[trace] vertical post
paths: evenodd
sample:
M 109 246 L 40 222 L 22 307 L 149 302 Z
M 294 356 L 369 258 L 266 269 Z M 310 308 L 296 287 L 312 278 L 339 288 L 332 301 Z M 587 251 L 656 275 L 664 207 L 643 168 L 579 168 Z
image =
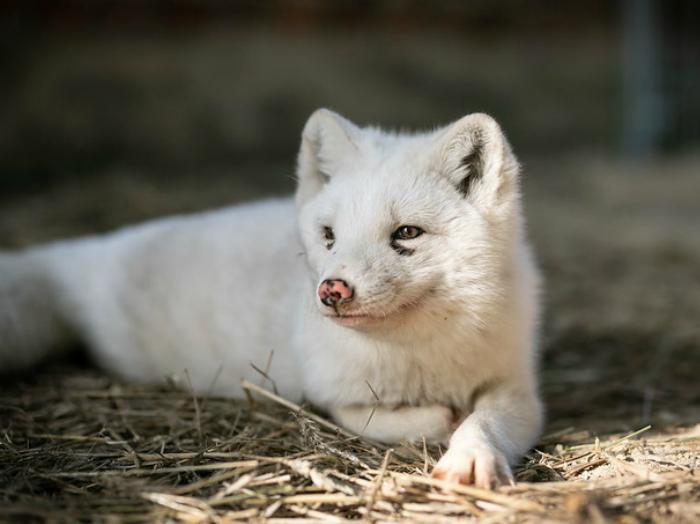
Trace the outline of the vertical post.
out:
M 623 5 L 622 44 L 623 128 L 622 142 L 623 152 L 628 156 L 634 158 L 646 158 L 659 151 L 664 124 L 664 105 L 661 90 L 661 75 L 659 65 L 659 38 L 658 21 L 655 17 L 659 14 L 655 6 L 655 0 L 624 0 Z

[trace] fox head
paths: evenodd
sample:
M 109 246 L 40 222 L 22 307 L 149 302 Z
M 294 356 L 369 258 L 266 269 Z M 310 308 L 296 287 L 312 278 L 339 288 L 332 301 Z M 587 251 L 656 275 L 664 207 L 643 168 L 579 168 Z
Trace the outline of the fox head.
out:
M 386 133 L 376 128 L 361 128 L 335 113 L 323 108 L 312 114 L 304 128 L 298 160 L 296 200 L 301 237 L 316 295 L 314 299 L 321 314 L 342 325 L 362 330 L 395 329 L 428 319 L 445 321 L 468 312 L 472 324 L 478 327 L 491 303 L 504 293 L 504 280 L 508 278 L 508 261 L 520 231 L 518 164 L 498 124 L 486 114 L 471 114 L 448 126 L 421 134 Z

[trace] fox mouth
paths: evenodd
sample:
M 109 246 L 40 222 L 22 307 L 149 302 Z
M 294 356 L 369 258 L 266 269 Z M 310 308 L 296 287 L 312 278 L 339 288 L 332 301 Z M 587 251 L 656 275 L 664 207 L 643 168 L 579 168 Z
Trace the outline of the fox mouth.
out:
M 325 317 L 331 319 L 336 323 L 345 327 L 351 327 L 368 326 L 392 320 L 405 313 L 418 307 L 419 302 L 409 302 L 389 311 L 383 312 L 373 313 L 357 311 L 344 313 L 336 310 L 334 314 L 324 314 Z
M 346 327 L 350 327 L 383 321 L 388 316 L 382 316 L 358 313 L 352 314 L 339 314 L 335 315 L 326 315 L 326 317 L 331 319 L 338 324 Z

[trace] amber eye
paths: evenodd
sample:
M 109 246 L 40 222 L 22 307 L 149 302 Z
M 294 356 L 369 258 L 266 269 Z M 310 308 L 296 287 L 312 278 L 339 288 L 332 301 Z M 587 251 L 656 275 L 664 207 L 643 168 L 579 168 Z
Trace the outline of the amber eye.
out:
M 326 248 L 329 249 L 333 246 L 335 240 L 335 236 L 332 228 L 324 225 L 323 230 L 323 234 Z
M 416 238 L 423 234 L 425 232 L 417 226 L 405 225 L 398 228 L 392 235 L 392 239 L 397 240 L 408 240 Z

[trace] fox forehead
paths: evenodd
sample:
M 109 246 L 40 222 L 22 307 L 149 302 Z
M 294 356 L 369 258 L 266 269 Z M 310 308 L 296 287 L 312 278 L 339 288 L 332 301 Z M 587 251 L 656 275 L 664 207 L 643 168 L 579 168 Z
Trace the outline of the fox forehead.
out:
M 345 222 L 351 227 L 356 227 L 366 221 L 375 226 L 379 222 L 396 225 L 441 222 L 451 220 L 459 214 L 463 214 L 466 203 L 459 193 L 445 180 L 431 173 L 429 166 L 405 165 L 395 162 L 379 164 L 375 169 L 359 168 L 353 173 L 346 173 L 342 176 L 333 177 L 320 194 L 318 200 L 317 216 L 320 221 L 332 221 L 340 224 Z
M 375 128 L 364 129 L 362 134 L 355 138 L 358 153 L 351 164 L 345 166 L 347 171 L 371 172 L 379 177 L 387 176 L 393 179 L 404 177 L 412 177 L 426 173 L 427 169 L 435 161 L 434 140 L 433 133 L 410 133 L 403 134 L 388 132 Z

